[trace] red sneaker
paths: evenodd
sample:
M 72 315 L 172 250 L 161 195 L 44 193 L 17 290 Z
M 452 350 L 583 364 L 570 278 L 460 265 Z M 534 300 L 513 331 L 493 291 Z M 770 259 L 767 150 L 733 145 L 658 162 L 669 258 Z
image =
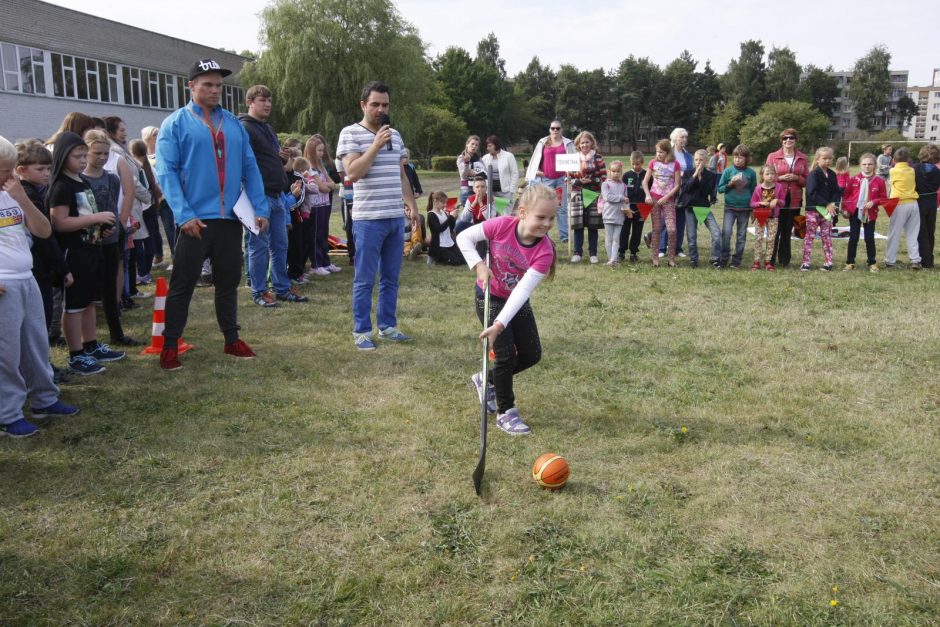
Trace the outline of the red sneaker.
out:
M 256 357 L 256 355 L 248 345 L 243 340 L 239 339 L 234 342 L 224 345 L 224 353 L 230 355 L 240 358 L 249 359 Z
M 755 261 L 751 267 L 751 271 L 756 271 L 760 270 L 760 263 L 759 261 Z
M 775 267 L 770 262 L 766 262 L 764 265 L 764 269 L 767 271 L 774 271 Z
M 178 357 L 178 350 L 176 349 L 165 348 L 161 351 L 160 360 L 160 367 L 164 370 L 169 371 L 173 371 L 181 369 L 182 365 Z

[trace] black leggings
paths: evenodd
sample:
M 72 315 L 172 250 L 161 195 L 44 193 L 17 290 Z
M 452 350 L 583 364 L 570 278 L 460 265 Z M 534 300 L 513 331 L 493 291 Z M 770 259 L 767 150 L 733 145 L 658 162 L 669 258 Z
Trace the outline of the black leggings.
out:
M 847 264 L 855 264 L 856 255 L 860 232 L 864 228 L 864 240 L 866 249 L 867 262 L 870 266 L 876 264 L 875 231 L 875 221 L 869 221 L 863 224 L 855 214 L 851 214 L 849 219 L 850 221 L 850 236 L 848 244 L 847 259 Z
M 123 339 L 124 335 L 117 295 L 117 279 L 120 266 L 123 262 L 121 244 L 125 239 L 120 237 L 118 242 L 102 245 L 103 261 L 100 267 L 101 295 L 102 304 L 109 329 L 110 338 L 112 343 L 118 343 Z
M 628 250 L 631 255 L 638 255 L 639 247 L 642 237 L 644 222 L 637 209 L 633 209 L 635 213 L 633 218 L 625 219 L 620 235 L 619 248 L 619 258 L 623 260 Z
M 513 376 L 539 362 L 541 358 L 541 345 L 535 318 L 529 301 L 527 301 L 498 336 L 492 348 L 495 354 L 495 362 L 491 372 L 496 394 L 498 412 L 502 414 L 515 406 L 515 398 L 513 388 Z M 490 318 L 487 327 L 493 322 L 507 302 L 503 299 L 491 295 L 490 304 Z M 476 309 L 479 320 L 483 323 L 484 307 L 484 294 L 480 288 L 476 287 Z

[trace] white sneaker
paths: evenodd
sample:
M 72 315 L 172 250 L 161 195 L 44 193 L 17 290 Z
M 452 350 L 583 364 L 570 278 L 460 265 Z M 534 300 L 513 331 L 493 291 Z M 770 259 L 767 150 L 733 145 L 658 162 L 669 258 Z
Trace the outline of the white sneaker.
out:
M 582 260 L 581 256 L 576 254 L 571 257 L 571 263 L 578 263 Z
M 326 271 L 327 270 L 331 273 L 337 273 L 341 271 L 341 268 L 331 263 L 330 265 L 326 267 Z
M 590 263 L 592 264 L 596 264 L 600 261 L 599 260 L 597 256 L 591 256 L 590 259 Z
M 660 252 L 659 254 L 658 252 L 658 256 L 659 258 L 663 258 L 665 257 L 665 253 Z
M 677 256 L 681 258 L 685 258 L 688 256 L 683 252 L 679 252 Z

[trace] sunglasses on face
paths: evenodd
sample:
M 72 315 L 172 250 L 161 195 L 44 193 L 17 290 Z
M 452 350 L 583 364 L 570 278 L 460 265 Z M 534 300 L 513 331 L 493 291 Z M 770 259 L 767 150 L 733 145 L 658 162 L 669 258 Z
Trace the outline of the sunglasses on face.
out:
M 794 136 L 788 136 L 790 135 L 782 137 L 782 141 L 795 141 L 797 138 Z
M 561 129 L 561 127 L 556 127 L 554 126 L 549 128 L 551 129 L 549 130 L 554 131 L 560 131 Z

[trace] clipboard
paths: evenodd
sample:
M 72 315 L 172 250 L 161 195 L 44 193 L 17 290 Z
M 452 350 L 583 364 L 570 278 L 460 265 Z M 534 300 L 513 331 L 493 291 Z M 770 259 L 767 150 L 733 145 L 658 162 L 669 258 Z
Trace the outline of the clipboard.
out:
M 251 203 L 244 188 L 242 188 L 239 196 L 233 208 L 233 212 L 240 222 L 250 231 L 255 235 L 259 235 L 260 231 L 257 225 L 255 209 Z

